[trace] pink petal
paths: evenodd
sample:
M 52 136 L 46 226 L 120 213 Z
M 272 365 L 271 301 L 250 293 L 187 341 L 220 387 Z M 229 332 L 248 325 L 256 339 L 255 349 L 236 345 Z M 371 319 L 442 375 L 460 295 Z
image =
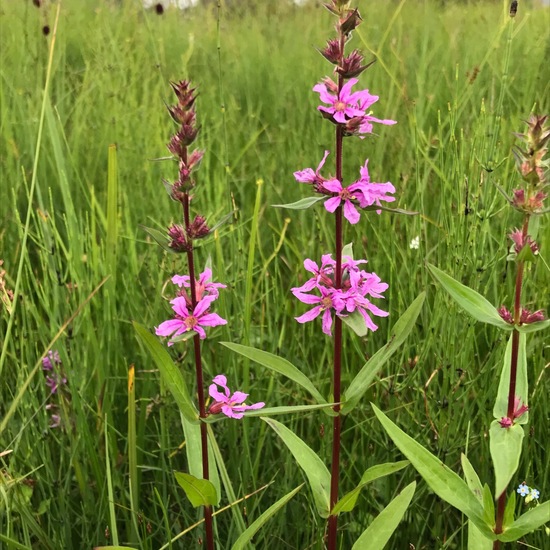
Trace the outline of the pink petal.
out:
M 155 334 L 159 336 L 170 336 L 180 328 L 185 327 L 184 322 L 178 319 L 169 320 L 165 321 L 158 326 L 155 330 Z
M 338 193 L 342 191 L 342 186 L 341 182 L 337 179 L 334 179 L 323 182 L 323 187 L 328 190 L 335 193 Z
M 319 306 L 314 308 L 300 316 L 295 318 L 296 321 L 303 324 L 304 323 L 314 320 L 321 312 L 321 306 Z
M 330 153 L 330 151 L 329 150 L 325 150 L 325 153 L 317 168 L 316 173 L 318 174 L 324 165 L 327 157 Z
M 344 216 L 351 224 L 355 224 L 359 222 L 360 218 L 360 214 L 352 203 L 347 199 L 344 203 Z
M 328 199 L 324 204 L 326 210 L 332 213 L 337 209 L 341 202 L 341 198 L 338 196 Z
M 177 297 L 170 302 L 172 305 L 172 309 L 179 315 L 184 318 L 187 318 L 189 315 L 185 298 L 183 297 Z
M 320 100 L 325 103 L 330 104 L 331 104 L 335 101 L 335 97 L 331 94 L 328 91 L 325 84 L 318 84 L 313 87 L 313 91 L 319 93 L 320 95 Z
M 306 169 L 299 171 L 294 172 L 294 176 L 295 178 L 298 182 L 307 183 L 311 183 L 315 181 L 316 176 L 314 171 L 310 168 L 306 168 Z
M 213 327 L 227 324 L 227 321 L 219 316 L 218 314 L 214 313 L 202 315 L 199 321 L 200 325 L 204 326 Z
M 178 275 L 174 275 L 171 280 L 175 284 L 181 287 L 184 286 L 190 286 L 189 283 L 190 277 L 187 275 L 182 276 Z
M 244 414 L 243 412 L 239 413 L 238 412 L 234 412 L 232 407 L 228 405 L 224 405 L 223 407 L 222 405 L 222 413 L 231 418 L 239 419 L 243 418 Z
M 231 397 L 230 400 L 233 405 L 237 405 L 243 403 L 249 395 L 240 391 L 235 391 Z
M 332 315 L 330 309 L 326 309 L 324 312 L 323 316 L 322 329 L 324 333 L 330 336 L 332 336 L 331 330 L 332 324 Z

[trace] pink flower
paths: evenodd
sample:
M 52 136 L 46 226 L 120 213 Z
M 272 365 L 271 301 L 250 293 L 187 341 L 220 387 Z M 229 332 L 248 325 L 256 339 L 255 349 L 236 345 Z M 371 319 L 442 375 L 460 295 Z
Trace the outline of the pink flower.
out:
M 336 179 L 325 182 L 324 186 L 327 190 L 338 194 L 324 202 L 325 209 L 332 213 L 340 206 L 342 201 L 344 201 L 344 217 L 352 224 L 359 223 L 360 215 L 355 206 L 350 200 L 358 198 L 354 194 L 353 186 L 343 188 L 341 182 Z
M 175 313 L 175 318 L 163 322 L 156 328 L 155 333 L 160 336 L 169 336 L 176 337 L 189 331 L 193 330 L 198 333 L 201 339 L 207 338 L 203 327 L 212 327 L 226 324 L 228 322 L 215 313 L 207 313 L 211 303 L 217 298 L 213 294 L 202 298 L 196 305 L 192 313 L 189 312 L 185 297 L 178 297 L 171 301 L 172 307 Z M 174 341 L 169 341 L 168 346 L 173 345 Z
M 210 406 L 209 411 L 212 414 L 219 414 L 220 412 L 231 418 L 239 419 L 243 418 L 245 410 L 256 409 L 264 408 L 265 403 L 261 402 L 250 405 L 245 405 L 244 402 L 247 398 L 248 394 L 238 391 L 232 394 L 227 386 L 227 380 L 225 375 L 218 375 L 213 379 L 213 383 L 209 387 L 209 395 L 215 400 L 214 404 Z M 218 385 L 223 389 L 223 393 L 218 390 Z
M 307 168 L 303 170 L 294 172 L 294 177 L 298 182 L 311 184 L 318 183 L 322 183 L 327 180 L 320 175 L 320 171 L 324 165 L 326 159 L 330 152 L 326 150 L 324 155 L 316 170 L 314 172 L 312 168 Z
M 218 292 L 218 288 L 226 288 L 226 284 L 209 282 L 212 277 L 212 269 L 206 268 L 204 272 L 200 274 L 199 279 L 195 284 L 196 298 L 199 302 L 205 295 L 213 296 L 217 298 L 219 294 Z M 175 274 L 172 278 L 172 282 L 180 287 L 190 288 L 190 279 L 189 275 L 180 276 Z M 188 301 L 188 305 L 190 305 L 190 301 Z
M 59 352 L 55 350 L 49 350 L 46 355 L 42 360 L 43 370 L 45 371 L 49 371 L 53 370 L 55 366 L 62 364 L 60 357 Z
M 354 189 L 356 195 L 359 199 L 359 203 L 362 208 L 375 204 L 379 206 L 381 205 L 380 201 L 391 202 L 395 202 L 395 197 L 387 195 L 395 193 L 395 188 L 390 182 L 380 183 L 371 182 L 368 170 L 368 158 L 364 165 L 360 170 L 361 177 L 360 180 L 350 187 Z M 380 214 L 381 210 L 377 210 L 377 213 Z
M 323 313 L 322 324 L 322 329 L 325 334 L 331 336 L 332 318 L 331 310 L 335 310 L 338 314 L 344 307 L 344 303 L 342 299 L 342 292 L 336 289 L 318 286 L 321 296 L 302 293 L 297 289 L 292 289 L 294 296 L 304 303 L 312 305 L 317 304 L 314 308 L 300 316 L 295 318 L 299 323 L 303 323 L 311 321 Z
M 378 100 L 378 96 L 371 96 L 367 89 L 352 93 L 351 89 L 358 81 L 358 79 L 352 78 L 345 84 L 337 95 L 329 92 L 326 84 L 317 84 L 312 90 L 320 94 L 320 100 L 329 105 L 329 107 L 319 106 L 318 110 L 331 115 L 335 122 L 344 124 L 351 118 L 365 116 L 365 109 L 373 103 Z M 330 89 L 334 88 L 332 81 L 329 80 Z

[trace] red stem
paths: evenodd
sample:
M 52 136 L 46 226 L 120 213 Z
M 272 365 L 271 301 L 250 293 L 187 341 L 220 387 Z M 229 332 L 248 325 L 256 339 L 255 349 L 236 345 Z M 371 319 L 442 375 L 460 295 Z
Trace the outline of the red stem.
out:
M 342 320 L 336 315 L 334 327 L 333 388 L 333 398 L 336 405 L 332 408 L 336 414 L 333 419 L 332 461 L 331 468 L 330 510 L 337 503 L 339 490 L 339 474 L 341 439 L 341 419 L 339 403 L 341 399 L 341 366 L 342 344 Z M 342 216 L 342 209 L 340 205 L 335 212 L 335 253 L 336 257 L 335 280 L 335 288 L 340 289 L 342 284 L 342 255 L 343 239 Z M 343 135 L 343 128 L 337 124 L 336 129 L 336 178 L 342 183 Z M 337 542 L 337 528 L 338 516 L 331 514 L 328 519 L 328 550 L 336 550 Z M 340 51 L 343 58 L 345 38 L 341 33 L 340 40 Z M 338 94 L 342 88 L 344 81 L 343 77 L 339 74 L 338 83 Z
M 514 416 L 516 389 L 519 346 L 519 332 L 514 329 L 512 337 L 512 348 L 510 370 L 510 376 L 507 409 L 507 417 L 513 420 Z M 515 287 L 514 310 L 513 316 L 515 325 L 519 324 L 521 316 L 521 294 L 523 281 L 524 267 L 524 262 L 519 260 L 517 270 Z M 499 534 L 503 532 L 503 523 L 506 504 L 506 489 L 498 496 L 496 520 L 494 533 Z M 524 220 L 522 231 L 522 241 L 526 242 L 528 232 L 529 220 L 528 214 Z M 493 546 L 493 550 L 500 550 L 500 541 L 494 541 Z
M 206 418 L 206 412 L 202 363 L 200 341 L 200 337 L 197 333 L 193 339 L 194 348 L 195 366 L 200 418 Z M 207 429 L 207 424 L 202 421 L 200 425 L 201 433 L 201 449 L 203 473 L 203 479 L 208 480 L 209 476 L 208 442 Z M 214 550 L 214 540 L 213 531 L 212 510 L 211 506 L 204 506 L 205 532 L 206 530 L 205 545 L 208 550 Z M 193 310 L 197 304 L 195 282 L 195 274 L 193 250 L 192 247 L 187 253 L 188 265 L 190 281 L 191 301 L 191 306 Z M 190 228 L 190 219 L 189 206 L 190 198 L 188 194 L 185 194 L 183 202 L 184 220 L 186 231 Z

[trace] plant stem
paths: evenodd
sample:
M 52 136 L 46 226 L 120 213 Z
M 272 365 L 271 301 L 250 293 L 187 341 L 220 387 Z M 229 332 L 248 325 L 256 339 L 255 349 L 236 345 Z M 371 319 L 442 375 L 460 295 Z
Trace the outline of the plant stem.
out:
M 330 509 L 332 509 L 338 500 L 339 484 L 339 472 L 341 433 L 341 419 L 339 403 L 341 399 L 341 365 L 342 343 L 342 320 L 335 315 L 334 338 L 333 383 L 333 397 L 335 404 L 333 408 L 336 415 L 333 419 L 333 430 L 331 476 Z M 342 254 L 343 240 L 342 217 L 342 206 L 339 206 L 335 213 L 335 253 L 336 257 L 335 280 L 335 288 L 340 289 L 342 285 Z M 336 178 L 342 183 L 343 131 L 342 127 L 338 125 L 336 129 Z M 337 526 L 338 516 L 330 514 L 328 520 L 328 550 L 336 550 L 337 538 Z M 339 74 L 338 85 L 338 93 L 343 88 L 343 77 Z M 344 40 L 343 34 L 340 38 L 341 46 L 341 51 L 343 54 Z
M 507 410 L 507 417 L 513 420 L 514 416 L 516 389 L 518 359 L 519 343 L 519 332 L 514 329 L 512 337 L 512 346 L 509 387 Z M 523 281 L 524 265 L 524 261 L 518 261 L 518 267 L 516 277 L 514 305 L 514 312 L 513 316 L 515 325 L 520 324 L 521 312 L 521 293 Z M 495 528 L 495 533 L 499 534 L 503 532 L 503 523 L 506 504 L 506 488 L 498 498 L 497 507 L 497 514 Z M 528 232 L 529 220 L 528 214 L 524 220 L 522 230 L 523 242 L 526 242 Z M 500 541 L 494 541 L 493 546 L 493 550 L 500 550 Z
M 200 418 L 206 418 L 206 413 L 202 364 L 200 340 L 200 336 L 196 333 L 193 339 L 197 388 Z M 208 442 L 207 429 L 207 424 L 203 422 L 200 423 L 201 435 L 201 451 L 202 459 L 203 479 L 208 480 L 209 476 Z M 206 533 L 205 541 L 205 545 L 208 550 L 214 550 L 214 544 L 212 514 L 212 510 L 211 506 L 204 506 L 205 529 Z M 195 309 L 197 302 L 195 283 L 196 280 L 195 275 L 193 249 L 192 247 L 187 253 L 189 275 L 190 279 L 191 307 Z M 183 202 L 184 220 L 186 231 L 188 231 L 190 224 L 189 204 L 190 198 L 188 194 L 185 194 Z

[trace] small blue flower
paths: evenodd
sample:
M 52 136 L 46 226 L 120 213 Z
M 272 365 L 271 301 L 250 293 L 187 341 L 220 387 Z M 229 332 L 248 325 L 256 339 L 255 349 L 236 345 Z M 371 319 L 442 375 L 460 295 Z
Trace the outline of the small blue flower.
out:
M 540 494 L 539 490 L 532 488 L 531 490 L 530 488 L 530 492 L 529 496 L 531 497 L 531 500 L 536 500 L 539 498 Z
M 530 490 L 530 489 L 524 482 L 520 484 L 516 492 L 520 494 L 520 496 L 525 497 L 529 494 Z

